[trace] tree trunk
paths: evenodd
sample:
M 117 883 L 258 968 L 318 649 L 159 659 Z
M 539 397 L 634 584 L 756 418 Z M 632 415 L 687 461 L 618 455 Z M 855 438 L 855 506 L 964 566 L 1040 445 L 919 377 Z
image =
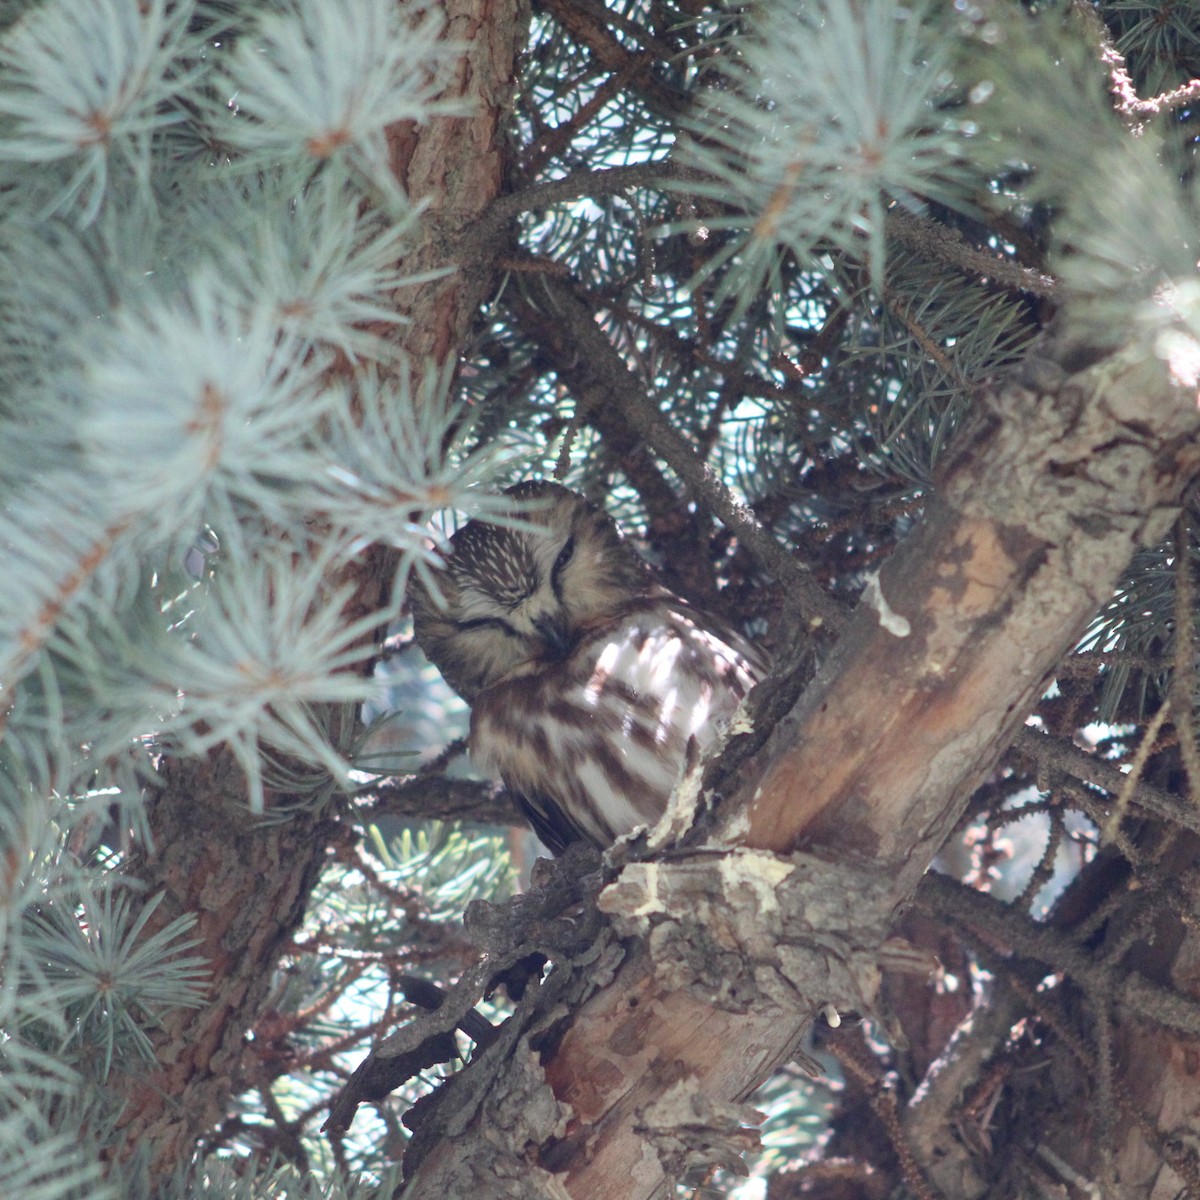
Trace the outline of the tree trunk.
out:
M 155 916 L 156 928 L 182 913 L 196 913 L 202 953 L 212 965 L 210 1003 L 198 1013 L 183 1011 L 170 1016 L 154 1040 L 160 1068 L 150 1075 L 132 1074 L 115 1079 L 111 1090 L 124 1105 L 118 1122 L 127 1147 L 145 1153 L 152 1175 L 169 1172 L 188 1157 L 192 1143 L 226 1111 L 230 1096 L 248 1084 L 240 1071 L 246 1036 L 261 1016 L 276 961 L 302 919 L 336 829 L 326 813 L 305 810 L 306 797 L 268 793 L 268 807 L 301 806 L 298 816 L 267 823 L 248 813 L 245 783 L 230 754 L 219 748 L 202 761 L 164 761 L 149 813 L 154 842 L 130 867 L 150 896 L 166 895 Z M 405 267 L 449 266 L 445 248 L 484 211 L 500 191 L 507 164 L 500 130 L 514 86 L 515 63 L 526 37 L 527 11 L 521 0 L 445 0 L 446 36 L 463 47 L 454 79 L 444 94 L 465 99 L 466 116 L 438 118 L 421 127 L 405 124 L 388 131 L 394 169 L 413 200 L 426 200 L 425 240 Z M 490 282 L 489 262 L 478 250 L 469 267 L 396 294 L 395 306 L 408 320 L 393 337 L 414 360 L 453 361 Z M 361 556 L 348 618 L 383 609 L 397 565 L 394 553 L 378 547 Z

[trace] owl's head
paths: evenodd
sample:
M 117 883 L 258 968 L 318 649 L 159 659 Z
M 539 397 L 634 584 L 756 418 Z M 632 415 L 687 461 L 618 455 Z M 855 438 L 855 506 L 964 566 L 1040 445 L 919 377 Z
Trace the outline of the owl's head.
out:
M 550 481 L 525 481 L 506 490 L 524 527 L 516 528 L 472 520 L 454 535 L 437 582 L 444 604 L 414 577 L 409 589 L 417 642 L 453 688 L 468 701 L 498 682 L 567 658 L 584 634 L 619 616 L 634 601 L 654 591 L 654 581 L 648 568 L 624 540 L 610 516 L 578 494 Z

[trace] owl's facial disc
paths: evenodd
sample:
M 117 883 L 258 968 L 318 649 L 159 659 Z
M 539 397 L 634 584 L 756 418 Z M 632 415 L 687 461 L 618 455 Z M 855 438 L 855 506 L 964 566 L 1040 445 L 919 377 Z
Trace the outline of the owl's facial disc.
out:
M 462 616 L 459 622 L 460 630 L 488 629 L 510 640 L 509 651 L 519 660 L 560 662 L 567 658 L 578 642 L 579 630 L 574 623 L 564 595 L 565 577 L 575 553 L 575 537 L 568 535 L 562 539 L 547 536 L 550 531 L 525 532 L 504 530 L 497 532 L 497 540 L 505 544 L 503 562 L 505 569 L 481 576 L 477 572 L 461 581 Z
M 436 602 L 422 586 L 414 588 L 414 622 L 418 642 L 453 687 L 469 700 L 503 682 L 567 662 L 593 632 L 604 628 L 651 591 L 654 582 L 636 553 L 623 542 L 612 520 L 600 509 L 555 483 L 528 481 L 508 490 L 514 501 L 530 507 L 517 511 L 521 524 L 492 524 L 479 519 L 468 523 L 454 537 L 445 564 L 444 604 Z

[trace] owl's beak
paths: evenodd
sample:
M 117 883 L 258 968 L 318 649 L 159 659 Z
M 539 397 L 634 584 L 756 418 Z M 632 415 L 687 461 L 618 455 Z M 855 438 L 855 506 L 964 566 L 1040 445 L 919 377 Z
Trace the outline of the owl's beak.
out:
M 534 622 L 534 626 L 545 645 L 548 657 L 555 661 L 565 660 L 574 648 L 576 640 L 564 615 L 560 613 L 550 616 L 543 617 Z

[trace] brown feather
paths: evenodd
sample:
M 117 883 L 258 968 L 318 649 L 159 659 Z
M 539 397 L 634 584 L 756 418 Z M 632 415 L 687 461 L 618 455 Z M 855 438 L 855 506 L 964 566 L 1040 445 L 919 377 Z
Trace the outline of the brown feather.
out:
M 417 641 L 448 680 L 472 705 L 470 748 L 477 769 L 504 779 L 544 842 L 556 852 L 580 837 L 603 848 L 634 828 L 657 821 L 688 764 L 712 746 L 746 694 L 768 669 L 764 656 L 723 622 L 691 607 L 664 588 L 623 539 L 609 517 L 582 497 L 555 484 L 530 482 L 508 490 L 518 502 L 537 501 L 526 530 L 472 521 L 454 537 L 441 579 L 445 608 L 418 583 L 411 590 Z

